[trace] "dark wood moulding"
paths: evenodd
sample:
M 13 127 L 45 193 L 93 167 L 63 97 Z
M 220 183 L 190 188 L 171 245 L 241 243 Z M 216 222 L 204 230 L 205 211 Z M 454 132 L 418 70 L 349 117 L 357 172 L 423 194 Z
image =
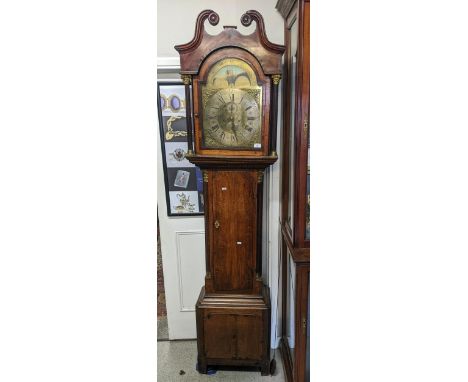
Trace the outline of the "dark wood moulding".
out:
M 214 26 L 218 24 L 219 20 L 219 15 L 212 10 L 204 10 L 199 15 L 196 22 L 195 33 L 194 38 L 188 43 L 175 46 L 175 49 L 180 53 L 181 74 L 197 74 L 202 63 L 206 57 L 214 51 L 227 47 L 237 47 L 245 50 L 256 56 L 265 74 L 270 75 L 281 73 L 281 58 L 285 50 L 284 46 L 270 42 L 266 36 L 263 18 L 260 13 L 254 10 L 250 10 L 244 13 L 241 18 L 242 25 L 249 27 L 254 20 L 258 26 L 253 33 L 249 35 L 244 35 L 237 31 L 235 27 L 229 26 L 225 26 L 223 31 L 215 36 L 208 34 L 204 27 L 204 22 L 208 19 L 209 23 Z
M 203 169 L 205 168 L 242 169 L 263 169 L 277 161 L 278 157 L 276 156 L 223 156 L 201 155 L 190 154 L 185 156 L 189 161 Z

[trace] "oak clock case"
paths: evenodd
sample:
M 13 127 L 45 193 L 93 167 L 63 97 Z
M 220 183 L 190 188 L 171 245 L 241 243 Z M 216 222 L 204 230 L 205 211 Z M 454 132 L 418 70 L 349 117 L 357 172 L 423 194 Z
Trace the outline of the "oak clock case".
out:
M 266 36 L 263 18 L 257 11 L 247 11 L 241 18 L 242 25 L 248 26 L 255 20 L 256 30 L 250 35 L 242 35 L 235 26 L 225 26 L 222 32 L 215 36 L 209 35 L 204 28 L 205 21 L 217 26 L 220 17 L 212 9 L 200 12 L 196 22 L 194 38 L 190 42 L 174 47 L 180 54 L 182 80 L 185 84 L 186 98 L 188 151 L 186 158 L 192 163 L 200 167 L 203 173 L 205 209 L 205 258 L 206 272 L 205 281 L 196 304 L 198 367 L 199 373 L 206 373 L 209 367 L 214 365 L 258 367 L 263 375 L 270 374 L 270 317 L 271 313 L 269 291 L 262 278 L 262 232 L 263 174 L 266 168 L 277 160 L 276 145 L 277 101 L 284 47 L 270 42 Z

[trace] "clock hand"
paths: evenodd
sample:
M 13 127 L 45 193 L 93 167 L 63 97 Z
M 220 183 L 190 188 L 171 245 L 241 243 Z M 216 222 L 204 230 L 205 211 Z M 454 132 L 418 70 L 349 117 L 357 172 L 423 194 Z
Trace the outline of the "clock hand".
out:
M 236 140 L 237 143 L 238 139 L 235 129 L 234 128 L 234 126 L 235 126 L 233 122 L 232 133 L 234 136 Z
M 231 131 L 234 136 L 236 140 L 237 142 L 238 140 L 238 138 L 236 132 L 237 127 L 235 123 L 234 122 L 234 117 L 231 113 L 230 119 L 229 117 L 229 121 L 231 124 Z

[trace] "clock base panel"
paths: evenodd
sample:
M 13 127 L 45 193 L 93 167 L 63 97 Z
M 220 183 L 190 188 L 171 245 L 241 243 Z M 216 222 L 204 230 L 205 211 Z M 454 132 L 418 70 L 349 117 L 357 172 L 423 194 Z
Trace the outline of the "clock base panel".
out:
M 240 366 L 259 367 L 262 375 L 269 375 L 270 365 L 270 315 L 271 309 L 270 305 L 269 288 L 263 285 L 262 295 L 252 296 L 205 295 L 205 288 L 202 288 L 196 307 L 197 333 L 198 361 L 198 371 L 205 374 L 209 365 Z

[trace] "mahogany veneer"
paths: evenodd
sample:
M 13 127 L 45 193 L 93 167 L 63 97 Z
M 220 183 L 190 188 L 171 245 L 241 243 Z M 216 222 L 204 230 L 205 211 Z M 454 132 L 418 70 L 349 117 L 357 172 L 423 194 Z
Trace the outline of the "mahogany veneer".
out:
M 255 20 L 257 27 L 249 36 L 240 34 L 234 26 L 225 26 L 223 31 L 214 37 L 204 30 L 204 23 L 207 19 L 213 26 L 219 22 L 219 17 L 213 10 L 204 10 L 197 17 L 194 37 L 189 43 L 175 46 L 180 55 L 181 73 L 189 99 L 191 90 L 193 105 L 193 119 L 191 102 L 186 104 L 188 129 L 188 150 L 187 159 L 202 169 L 204 182 L 206 270 L 205 283 L 196 304 L 198 359 L 198 371 L 206 374 L 208 365 L 224 365 L 255 366 L 260 368 L 263 376 L 270 373 L 270 317 L 271 313 L 269 290 L 262 282 L 262 230 L 263 174 L 265 169 L 277 160 L 276 147 L 276 133 L 278 88 L 281 70 L 281 58 L 285 48 L 269 41 L 266 35 L 262 16 L 255 10 L 247 11 L 241 18 L 241 23 L 248 27 Z M 261 111 L 261 136 L 254 146 L 225 147 L 217 148 L 204 146 L 203 133 L 203 103 L 202 88 L 206 86 L 211 69 L 225 58 L 241 61 L 252 69 L 262 96 L 256 107 Z M 234 96 L 229 102 L 234 108 L 240 106 L 241 100 L 236 106 Z

